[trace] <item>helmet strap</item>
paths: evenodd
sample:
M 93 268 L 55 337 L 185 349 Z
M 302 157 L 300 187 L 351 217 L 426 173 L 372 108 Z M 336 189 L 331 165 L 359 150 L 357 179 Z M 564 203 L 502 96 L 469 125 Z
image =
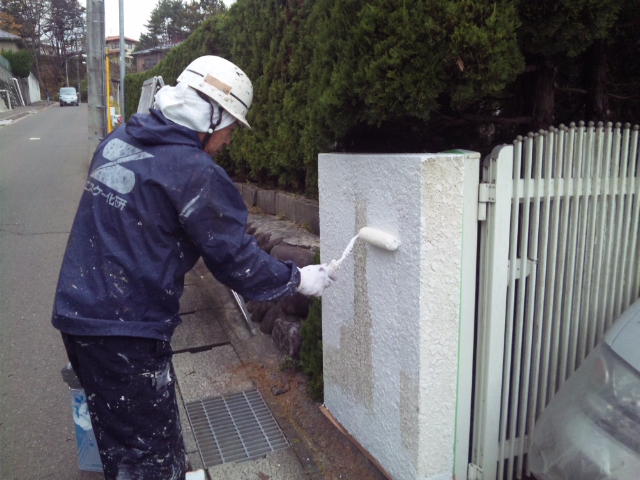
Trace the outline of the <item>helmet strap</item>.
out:
M 214 113 L 214 105 L 209 101 L 205 95 L 200 92 L 196 90 L 199 96 L 207 101 L 211 105 L 210 126 L 205 135 L 202 141 L 202 148 L 204 149 L 208 143 L 216 129 L 220 125 L 222 118 L 221 107 L 216 104 L 217 108 L 218 117 L 217 122 L 213 123 Z

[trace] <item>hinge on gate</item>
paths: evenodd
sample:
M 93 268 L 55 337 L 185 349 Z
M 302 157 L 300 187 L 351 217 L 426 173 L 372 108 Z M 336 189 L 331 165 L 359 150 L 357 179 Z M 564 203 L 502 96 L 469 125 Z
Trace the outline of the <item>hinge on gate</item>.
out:
M 485 183 L 480 183 L 478 193 L 478 221 L 485 221 L 486 219 L 487 203 L 495 203 L 496 199 L 496 189 L 495 184 Z
M 525 269 L 524 273 L 521 269 L 521 259 L 517 257 L 515 265 L 515 279 L 523 279 L 527 277 L 536 266 L 537 262 L 529 259 L 526 260 Z M 507 267 L 510 273 L 510 269 L 511 261 L 509 261 Z
M 470 480 L 483 480 L 483 472 L 482 468 L 477 465 L 471 463 L 469 464 L 468 465 L 468 472 L 467 479 Z

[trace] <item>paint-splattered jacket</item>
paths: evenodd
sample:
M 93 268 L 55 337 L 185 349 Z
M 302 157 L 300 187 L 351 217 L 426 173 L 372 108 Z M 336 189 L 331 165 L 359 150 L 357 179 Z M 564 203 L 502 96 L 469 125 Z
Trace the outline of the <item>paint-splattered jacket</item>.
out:
M 270 300 L 294 293 L 300 281 L 299 271 L 293 263 L 277 261 L 259 248 L 255 239 L 245 234 L 247 210 L 239 193 L 227 174 L 203 150 L 196 132 L 173 123 L 155 109 L 148 115 L 134 115 L 125 128 L 119 128 L 99 145 L 95 153 L 64 257 L 56 293 L 52 322 L 60 331 L 75 335 L 138 336 L 168 341 L 180 320 L 178 313 L 185 275 L 200 257 L 218 280 L 249 299 Z

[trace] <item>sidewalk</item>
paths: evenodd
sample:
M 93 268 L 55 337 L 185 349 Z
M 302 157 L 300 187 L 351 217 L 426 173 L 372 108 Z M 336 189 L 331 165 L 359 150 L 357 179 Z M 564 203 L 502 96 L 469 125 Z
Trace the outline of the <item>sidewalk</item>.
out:
M 30 105 L 16 107 L 11 110 L 0 110 L 0 126 L 6 125 L 14 122 L 26 116 L 37 113 L 44 109 L 56 105 L 56 102 L 51 102 L 47 105 L 46 100 L 34 103 Z
M 270 336 L 261 332 L 258 324 L 252 323 L 256 333 L 252 334 L 230 290 L 216 281 L 201 260 L 186 277 L 180 312 L 183 322 L 175 332 L 172 342 L 186 448 L 192 470 L 204 467 L 186 412 L 185 403 L 210 397 L 225 396 L 253 389 L 258 390 L 285 436 L 290 446 L 267 454 L 262 458 L 238 463 L 226 463 L 206 469 L 210 479 L 255 480 L 346 479 L 384 479 L 383 475 L 329 421 L 319 410 L 320 404 L 311 400 L 306 391 L 306 376 L 298 370 L 281 368 L 284 354 L 277 350 Z

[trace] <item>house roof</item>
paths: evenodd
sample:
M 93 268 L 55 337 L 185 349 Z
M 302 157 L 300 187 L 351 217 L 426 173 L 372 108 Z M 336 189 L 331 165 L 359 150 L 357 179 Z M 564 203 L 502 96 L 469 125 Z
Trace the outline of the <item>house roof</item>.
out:
M 133 52 L 132 55 L 135 56 L 141 55 L 161 52 L 170 50 L 174 47 L 180 44 L 182 42 L 180 42 L 173 44 L 169 45 L 165 45 L 159 46 L 144 50 L 138 50 Z
M 1 30 L 0 31 L 0 40 L 10 40 L 14 41 L 21 40 L 21 37 L 18 36 L 8 32 Z
M 106 42 L 119 41 L 120 37 L 118 36 L 110 36 L 105 39 Z M 124 37 L 125 41 L 127 41 L 132 43 L 136 43 L 139 41 L 126 36 Z
M 112 55 L 119 54 L 120 52 L 120 48 L 116 48 L 114 49 L 108 49 L 108 55 Z M 131 50 L 125 48 L 125 51 L 126 55 L 130 56 L 131 54 Z

